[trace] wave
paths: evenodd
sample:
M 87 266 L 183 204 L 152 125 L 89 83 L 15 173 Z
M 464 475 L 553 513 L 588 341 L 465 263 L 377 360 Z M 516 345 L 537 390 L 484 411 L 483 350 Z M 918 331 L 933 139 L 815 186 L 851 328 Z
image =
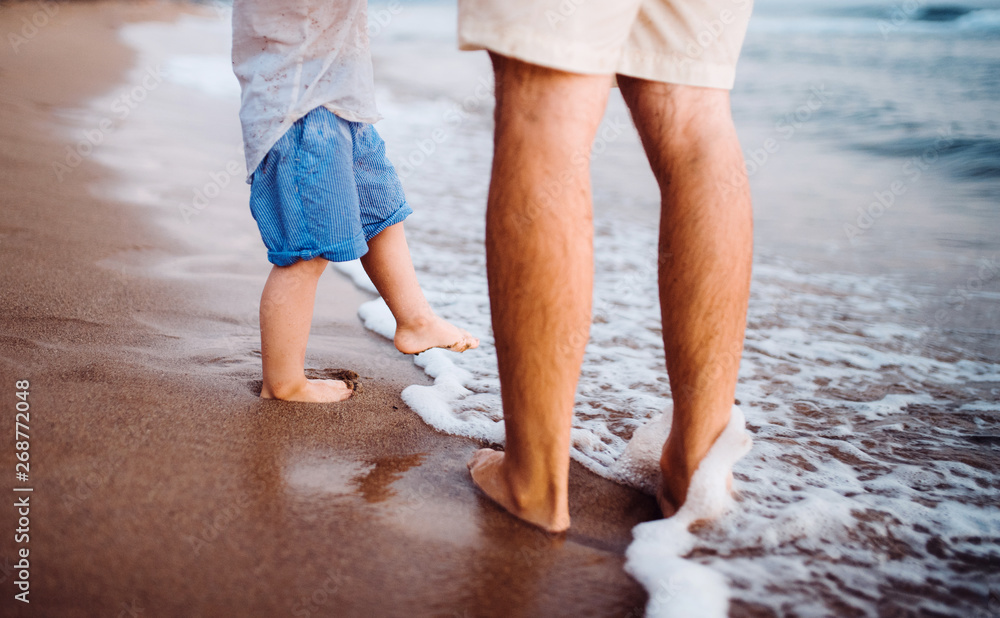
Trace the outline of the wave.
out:
M 933 5 L 919 9 L 913 18 L 915 21 L 946 22 L 954 21 L 975 11 L 976 9 L 968 7 L 952 5 Z
M 912 136 L 857 144 L 855 149 L 881 156 L 916 160 L 914 170 L 925 169 L 939 165 L 957 178 L 968 180 L 988 180 L 1000 178 L 1000 139 L 989 137 L 964 137 L 948 138 L 939 134 L 931 136 Z
M 1000 37 L 1000 9 L 989 9 L 951 6 L 929 6 L 908 11 L 901 5 L 887 9 L 883 6 L 877 7 L 858 7 L 836 10 L 825 13 L 802 13 L 789 15 L 784 13 L 758 12 L 751 21 L 751 32 L 758 31 L 787 34 L 835 34 L 849 36 L 880 36 L 884 38 L 891 34 L 984 36 L 988 38 Z

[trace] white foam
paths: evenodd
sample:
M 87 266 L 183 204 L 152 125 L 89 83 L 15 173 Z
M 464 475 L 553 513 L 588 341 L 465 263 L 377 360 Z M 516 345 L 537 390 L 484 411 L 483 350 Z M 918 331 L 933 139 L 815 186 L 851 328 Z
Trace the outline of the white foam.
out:
M 193 54 L 189 55 L 171 56 L 163 68 L 164 76 L 174 83 L 199 90 L 207 94 L 221 98 L 239 97 L 241 92 L 238 82 L 232 73 L 232 64 L 229 55 L 205 54 Z
M 727 484 L 733 465 L 751 449 L 751 441 L 745 430 L 745 421 L 741 410 L 734 406 L 727 426 L 693 475 L 688 494 L 682 507 L 670 518 L 640 524 L 633 529 L 634 540 L 626 552 L 626 570 L 645 586 L 650 595 L 646 615 L 653 617 L 686 617 L 690 616 L 723 617 L 728 615 L 728 585 L 718 572 L 681 558 L 693 549 L 696 540 L 689 530 L 691 524 L 700 520 L 716 520 L 724 515 L 732 501 Z M 659 480 L 658 469 L 659 456 L 670 427 L 671 409 L 638 430 L 621 458 L 621 472 L 637 473 L 642 479 L 643 490 L 654 492 Z
M 660 536 L 652 536 L 642 541 L 636 541 L 629 547 L 629 562 L 625 569 L 646 588 L 650 598 L 646 606 L 646 617 L 717 618 L 728 616 L 730 591 L 726 579 L 716 571 L 705 566 L 675 557 L 673 553 L 660 545 L 661 540 L 677 529 L 662 528 Z
M 457 354 L 441 349 L 432 349 L 415 356 L 413 361 L 435 380 L 432 386 L 412 385 L 402 391 L 402 399 L 428 424 L 443 432 L 486 440 L 501 445 L 504 440 L 503 421 L 485 420 L 475 415 L 458 415 L 450 403 L 467 397 L 473 393 L 463 384 L 471 378 L 469 373 L 456 366 L 452 359 Z M 381 297 L 361 305 L 358 314 L 365 327 L 391 341 L 394 336 L 396 325 L 393 315 Z
M 338 271 L 346 276 L 360 289 L 376 294 L 378 294 L 377 289 L 372 281 L 371 281 L 359 259 L 346 262 L 335 262 L 333 265 Z
M 381 297 L 374 300 L 364 303 L 359 307 L 358 314 L 366 328 L 392 341 L 394 337 L 396 326 L 395 320 L 391 312 Z

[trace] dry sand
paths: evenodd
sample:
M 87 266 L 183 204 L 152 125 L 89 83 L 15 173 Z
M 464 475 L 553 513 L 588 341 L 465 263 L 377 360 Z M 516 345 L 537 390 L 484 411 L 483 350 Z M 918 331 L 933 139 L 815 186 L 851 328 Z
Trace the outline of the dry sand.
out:
M 331 405 L 286 404 L 259 400 L 252 391 L 260 373 L 254 358 L 231 366 L 207 353 L 197 337 L 232 322 L 233 317 L 209 306 L 220 297 L 252 310 L 260 287 L 236 276 L 226 283 L 151 276 L 142 269 L 166 257 L 183 257 L 188 248 L 153 225 L 135 205 L 94 197 L 94 189 L 112 181 L 111 172 L 88 159 L 57 183 L 51 162 L 64 160 L 72 122 L 64 111 L 85 109 L 84 102 L 116 86 L 135 59 L 115 38 L 116 26 L 135 20 L 170 20 L 183 9 L 167 4 L 67 4 L 15 52 L 8 39 L 41 9 L 33 2 L 0 8 L 0 144 L 0 325 L 0 400 L 4 417 L 0 452 L 7 495 L 0 513 L 0 614 L 13 616 L 542 615 L 641 615 L 646 592 L 621 570 L 632 526 L 655 515 L 652 499 L 596 477 L 574 463 L 571 479 L 573 529 L 564 537 L 551 537 L 512 519 L 475 492 L 464 465 L 478 443 L 434 432 L 404 405 L 398 394 L 405 385 L 427 379 L 387 343 L 364 330 L 353 315 L 361 294 L 331 271 L 324 284 L 334 289 L 340 319 L 325 333 L 343 353 L 331 362 L 360 372 L 365 390 L 348 403 Z M 16 525 L 13 436 L 16 380 L 30 380 L 30 606 L 15 601 Z

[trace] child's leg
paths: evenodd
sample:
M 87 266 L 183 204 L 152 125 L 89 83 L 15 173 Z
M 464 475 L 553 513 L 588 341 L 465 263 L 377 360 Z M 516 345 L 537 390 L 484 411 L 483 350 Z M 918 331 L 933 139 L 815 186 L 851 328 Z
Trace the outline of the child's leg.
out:
M 396 319 L 395 346 L 403 353 L 414 354 L 436 347 L 461 352 L 478 346 L 479 341 L 467 332 L 438 317 L 427 302 L 419 285 L 411 260 L 402 223 L 398 223 L 387 228 L 368 241 L 369 252 L 360 259 L 363 266 Z
M 324 258 L 317 258 L 307 261 L 299 261 L 289 266 L 273 266 L 263 291 L 260 306 L 261 348 L 263 372 L 263 385 L 261 393 L 262 398 L 316 402 L 332 402 L 345 400 L 351 396 L 352 390 L 345 382 L 334 380 L 308 380 L 304 374 L 305 353 L 313 314 L 315 296 L 318 280 L 328 263 Z

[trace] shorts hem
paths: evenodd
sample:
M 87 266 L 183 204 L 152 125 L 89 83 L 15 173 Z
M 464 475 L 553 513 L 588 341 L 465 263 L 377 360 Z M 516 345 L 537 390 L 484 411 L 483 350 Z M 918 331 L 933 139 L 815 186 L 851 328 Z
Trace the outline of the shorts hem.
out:
M 411 208 L 405 200 L 394 213 L 380 223 L 368 226 L 364 228 L 365 241 L 369 241 L 387 228 L 403 221 L 413 212 Z
M 594 50 L 590 45 L 558 40 L 548 36 L 542 37 L 531 31 L 508 32 L 500 33 L 490 30 L 472 30 L 465 28 L 459 35 L 459 49 L 465 51 L 486 50 L 532 64 L 566 72 L 591 75 L 614 75 L 620 52 L 604 53 Z
M 332 262 L 345 262 L 360 258 L 367 253 L 368 249 L 366 242 L 359 236 L 351 241 L 343 242 L 330 246 L 318 249 L 306 249 L 295 251 L 268 251 L 268 261 L 277 266 L 289 266 L 301 260 L 307 261 L 320 257 Z
M 530 32 L 508 33 L 500 34 L 487 30 L 462 33 L 458 47 L 465 51 L 486 50 L 508 57 L 551 69 L 586 75 L 612 75 L 619 74 L 659 82 L 731 90 L 735 82 L 735 67 L 725 64 L 713 64 L 693 61 L 686 57 L 679 58 L 663 54 L 596 53 L 586 45 L 576 45 L 562 42 L 554 43 L 547 36 L 544 40 Z
M 673 84 L 730 90 L 734 87 L 736 72 L 735 67 L 725 64 L 713 64 L 701 62 L 694 62 L 685 57 L 680 59 L 668 55 L 652 54 L 646 55 L 625 53 L 619 65 L 617 74 L 653 81 Z

